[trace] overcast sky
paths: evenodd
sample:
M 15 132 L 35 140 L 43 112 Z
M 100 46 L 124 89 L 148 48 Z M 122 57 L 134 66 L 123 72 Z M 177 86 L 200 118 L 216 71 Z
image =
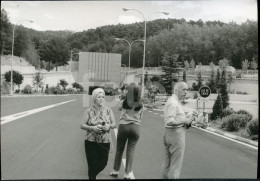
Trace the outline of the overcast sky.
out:
M 187 21 L 192 20 L 196 21 L 202 19 L 203 22 L 217 20 L 227 23 L 233 21 L 239 24 L 246 21 L 247 19 L 257 21 L 257 0 L 192 0 L 190 1 L 1 1 L 1 9 L 4 8 L 8 13 L 10 21 L 14 24 L 21 20 L 33 20 L 35 23 L 30 23 L 25 21 L 21 22 L 24 26 L 41 31 L 50 30 L 61 30 L 82 31 L 106 25 L 126 24 L 143 21 L 143 18 L 141 14 L 135 11 L 123 11 L 122 8 L 129 8 L 138 10 L 143 13 L 147 21 L 163 18 L 174 18 L 179 19 L 183 18 Z M 152 12 L 165 11 L 171 13 L 167 16 L 159 13 L 154 13 Z

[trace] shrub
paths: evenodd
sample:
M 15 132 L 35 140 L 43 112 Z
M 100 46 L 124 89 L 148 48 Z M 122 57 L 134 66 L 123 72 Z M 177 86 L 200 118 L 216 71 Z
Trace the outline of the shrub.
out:
M 253 140 L 258 140 L 258 135 L 252 135 L 251 138 Z
M 232 108 L 228 107 L 224 109 L 222 113 L 222 117 L 226 117 L 234 113 L 236 113 Z
M 72 94 L 74 94 L 78 92 L 76 90 L 72 88 L 68 88 L 67 91 L 67 93 Z
M 247 131 L 250 136 L 257 135 L 258 135 L 259 131 L 259 120 L 258 119 L 254 119 L 252 120 L 248 123 L 246 131 Z
M 245 128 L 249 120 L 249 117 L 247 115 L 243 114 L 232 114 L 228 116 L 223 118 L 223 122 L 221 126 L 223 128 L 224 128 L 228 131 L 237 131 L 241 129 L 241 128 Z
M 63 93 L 62 88 L 61 90 L 59 86 L 53 86 L 49 88 L 50 94 L 62 94 Z
M 75 87 L 78 91 L 78 88 L 80 92 L 83 92 L 84 90 L 83 86 L 76 82 L 75 81 L 72 85 L 74 89 Z
M 197 99 L 198 97 L 198 93 L 196 92 L 194 92 L 193 97 L 193 99 Z
M 197 87 L 196 83 L 192 83 L 192 90 L 198 91 L 198 87 Z
M 247 92 L 237 91 L 236 90 L 236 94 L 245 94 L 243 95 L 249 94 Z
M 159 82 L 160 78 L 161 77 L 155 76 L 154 76 L 150 79 L 152 83 L 153 82 Z
M 245 110 L 239 110 L 235 113 L 240 114 L 244 114 L 248 116 L 250 118 L 249 121 L 252 119 L 253 115 L 249 112 Z
M 19 85 L 18 86 L 22 84 L 24 78 L 22 74 L 21 74 L 17 71 L 13 70 L 13 77 L 12 75 L 13 79 L 13 84 Z M 10 83 L 11 81 L 11 71 L 9 71 L 5 73 L 4 76 L 6 82 Z
M 15 93 L 19 93 L 20 91 L 20 89 L 16 89 L 15 92 Z
M 23 88 L 21 92 L 25 94 L 32 94 L 32 87 L 31 86 L 27 84 L 24 88 L 24 90 Z
M 149 98 L 143 98 L 142 100 L 143 104 L 149 104 L 150 102 Z
M 63 88 L 65 91 L 67 84 L 68 86 L 68 83 L 65 79 L 61 79 L 60 82 L 60 84 Z

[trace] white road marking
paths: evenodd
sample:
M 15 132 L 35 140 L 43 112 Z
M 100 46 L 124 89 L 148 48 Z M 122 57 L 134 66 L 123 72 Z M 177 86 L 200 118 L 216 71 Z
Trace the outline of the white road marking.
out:
M 133 172 L 132 170 L 129 174 L 131 178 L 131 179 L 135 179 Z M 118 131 L 117 128 L 114 128 L 114 131 L 116 139 L 117 139 L 117 135 Z M 125 168 L 126 166 L 126 159 L 122 159 L 122 161 Z
M 153 114 L 157 114 L 159 113 L 155 113 Z
M 74 100 L 71 100 L 59 103 L 54 104 L 47 106 L 42 107 L 31 110 L 26 111 L 22 112 L 7 116 L 3 117 L 1 117 L 1 125 L 3 125 L 4 124 L 15 120 L 29 115 L 45 110 L 61 105 L 72 101 L 74 101 L 77 99 L 72 99 Z
M 250 145 L 246 143 L 241 142 L 227 137 L 214 132 L 209 131 L 205 129 L 197 128 L 199 127 L 193 127 L 201 130 L 215 135 L 229 140 L 234 142 L 239 143 L 243 145 L 247 146 L 254 149 L 258 150 L 258 148 L 254 146 Z

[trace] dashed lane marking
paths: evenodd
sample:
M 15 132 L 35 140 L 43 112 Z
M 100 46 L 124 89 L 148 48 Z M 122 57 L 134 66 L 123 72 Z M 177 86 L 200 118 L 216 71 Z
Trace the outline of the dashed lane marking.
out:
M 76 100 L 77 99 L 72 99 L 74 100 L 71 100 L 59 103 L 54 104 L 47 106 L 42 107 L 31 110 L 26 111 L 22 112 L 7 116 L 3 117 L 1 117 L 1 125 L 2 125 L 15 120 L 23 117 L 28 116 L 35 113 L 49 109 L 66 103 L 71 102 Z

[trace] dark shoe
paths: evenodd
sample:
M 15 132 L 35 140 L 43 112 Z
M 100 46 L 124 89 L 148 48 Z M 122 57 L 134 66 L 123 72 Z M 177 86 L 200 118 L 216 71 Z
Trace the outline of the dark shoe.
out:
M 118 177 L 118 174 L 120 173 L 113 171 L 109 174 L 109 175 L 113 177 Z

